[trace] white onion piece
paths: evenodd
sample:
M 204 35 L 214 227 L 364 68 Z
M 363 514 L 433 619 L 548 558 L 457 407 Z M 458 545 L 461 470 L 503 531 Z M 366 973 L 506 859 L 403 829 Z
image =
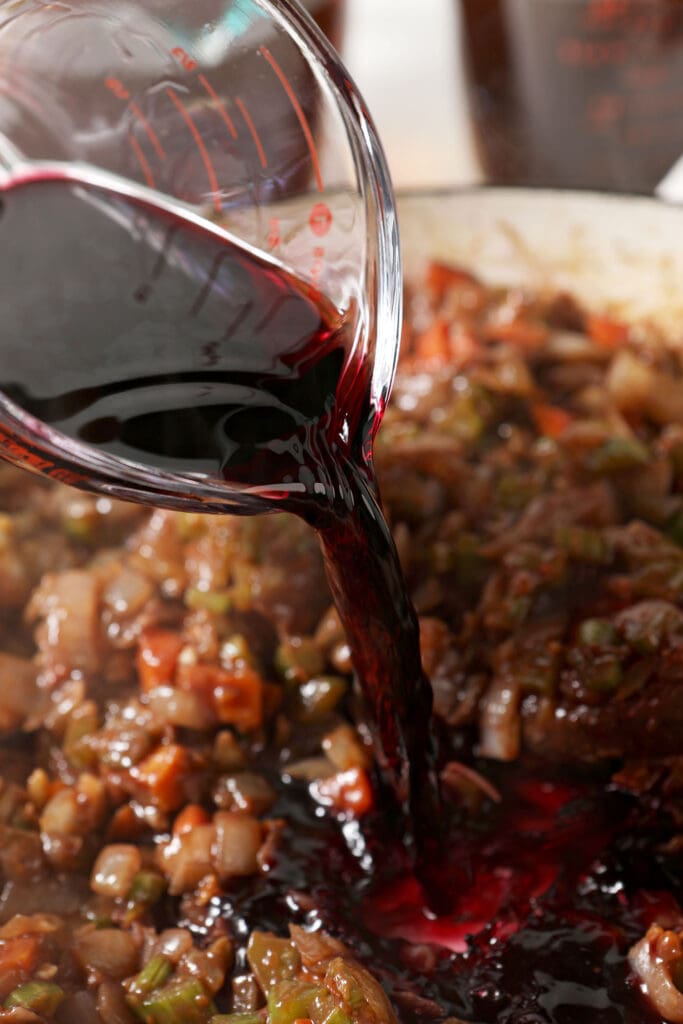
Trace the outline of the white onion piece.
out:
M 97 858 L 93 867 L 91 875 L 91 887 L 94 892 L 101 895 L 125 898 L 129 892 L 136 874 L 141 870 L 142 863 L 140 850 L 135 846 L 128 844 L 112 844 L 103 848 Z
M 120 980 L 136 972 L 138 968 L 139 948 L 131 933 L 115 928 L 106 928 L 98 929 L 93 927 L 84 930 L 75 937 L 74 946 L 75 955 L 82 968 L 86 971 L 91 971 L 116 980 Z
M 520 688 L 515 682 L 500 675 L 493 680 L 483 699 L 480 721 L 480 743 L 479 752 L 482 756 L 504 761 L 514 761 L 519 756 L 521 740 L 521 730 L 519 710 L 520 696 Z
M 214 867 L 221 877 L 245 877 L 257 873 L 258 869 L 257 855 L 263 841 L 263 826 L 259 821 L 249 815 L 231 812 L 217 812 L 214 817 L 216 828 L 216 843 L 214 851 Z

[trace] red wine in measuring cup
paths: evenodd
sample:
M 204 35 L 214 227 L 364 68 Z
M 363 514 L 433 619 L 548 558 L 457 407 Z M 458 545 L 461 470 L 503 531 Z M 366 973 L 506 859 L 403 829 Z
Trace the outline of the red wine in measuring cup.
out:
M 371 468 L 365 454 L 376 416 L 369 398 L 369 368 L 353 346 L 353 334 L 331 303 L 311 298 L 305 285 L 284 270 L 180 214 L 113 191 L 71 181 L 39 180 L 18 184 L 2 193 L 1 244 L 10 256 L 0 278 L 0 388 L 27 412 L 72 438 L 149 467 L 215 478 L 217 487 L 234 484 L 260 488 L 270 495 L 270 506 L 298 513 L 318 529 L 335 599 L 349 638 L 382 762 L 412 820 L 420 861 L 432 860 L 437 802 L 430 728 L 431 691 L 421 669 L 415 613 L 406 592 L 391 535 L 377 503 Z

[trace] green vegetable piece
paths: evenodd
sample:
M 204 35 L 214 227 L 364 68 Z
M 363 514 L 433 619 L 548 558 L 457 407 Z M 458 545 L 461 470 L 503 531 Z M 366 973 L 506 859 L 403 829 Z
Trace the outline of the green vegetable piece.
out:
M 51 1017 L 56 1011 L 65 998 L 65 994 L 61 987 L 52 983 L 33 981 L 24 984 L 15 989 L 7 998 L 4 1003 L 4 1008 L 9 1009 L 21 1007 L 45 1017 Z
M 128 1001 L 133 1011 L 144 1024 L 208 1024 L 217 1010 L 200 981 L 194 978 L 180 978 L 149 994 L 139 1003 Z
M 634 438 L 612 438 L 601 445 L 587 456 L 586 463 L 588 469 L 597 474 L 609 474 L 622 472 L 646 465 L 650 462 L 651 455 L 647 447 L 641 442 Z
M 159 873 L 152 871 L 140 871 L 134 878 L 127 898 L 132 902 L 150 905 L 157 903 L 161 898 L 164 893 L 166 886 L 164 879 Z
M 269 1024 L 293 1024 L 300 1019 L 312 1019 L 315 1024 L 323 1024 L 325 1004 L 330 1003 L 329 1012 L 333 1009 L 330 992 L 323 986 L 292 980 L 281 982 L 272 989 L 268 997 L 268 1014 Z
M 334 711 L 339 703 L 345 695 L 347 690 L 347 683 L 342 677 L 330 676 L 320 676 L 305 683 L 298 689 L 296 713 L 298 720 L 308 723 L 315 723 Z
M 264 1018 L 262 1014 L 257 1012 L 240 1012 L 228 1014 L 220 1014 L 212 1017 L 210 1024 L 264 1024 Z
M 324 667 L 324 658 L 322 652 L 314 640 L 309 637 L 299 637 L 294 640 L 286 641 L 280 644 L 275 655 L 275 666 L 283 681 L 299 684 L 307 681 L 322 671 Z
M 84 515 L 69 515 L 65 516 L 62 522 L 63 528 L 67 536 L 74 541 L 86 545 L 92 545 L 96 542 L 95 517 L 94 513 Z
M 91 767 L 96 763 L 97 757 L 95 752 L 87 743 L 83 742 L 87 737 L 95 733 L 99 725 L 96 707 L 87 702 L 72 713 L 67 722 L 63 743 L 63 751 L 71 766 L 79 770 L 85 770 Z
M 680 510 L 670 517 L 666 525 L 666 534 L 678 545 L 683 548 L 683 510 Z
M 323 1024 L 353 1024 L 351 1017 L 338 1007 L 334 1007 L 330 1013 L 325 1018 Z
M 575 526 L 559 528 L 555 533 L 555 543 L 569 554 L 573 558 L 590 564 L 605 565 L 611 563 L 613 556 L 612 546 L 600 530 Z
M 190 588 L 185 592 L 184 599 L 185 605 L 192 610 L 207 610 L 213 614 L 220 615 L 226 614 L 230 609 L 232 605 L 231 595 L 226 592 L 220 592 L 204 591 L 194 588 Z
M 609 620 L 597 618 L 590 618 L 581 623 L 578 632 L 578 638 L 581 645 L 588 647 L 608 647 L 618 643 L 619 638 L 616 628 Z
M 475 394 L 471 391 L 462 391 L 455 396 L 450 407 L 445 410 L 445 416 L 436 424 L 438 429 L 466 443 L 471 444 L 479 440 L 485 428 L 485 423 L 478 409 Z
M 172 973 L 173 965 L 169 959 L 162 955 L 157 955 L 150 960 L 129 986 L 129 990 L 132 995 L 144 996 L 164 985 Z
M 264 994 L 268 996 L 275 985 L 286 980 L 294 979 L 301 969 L 301 958 L 299 952 L 291 941 L 278 937 L 271 933 L 255 931 L 251 935 L 247 948 L 247 959 L 251 970 Z
M 608 693 L 617 689 L 621 682 L 623 677 L 621 664 L 616 658 L 608 656 L 592 661 L 583 680 L 586 689 L 598 693 Z

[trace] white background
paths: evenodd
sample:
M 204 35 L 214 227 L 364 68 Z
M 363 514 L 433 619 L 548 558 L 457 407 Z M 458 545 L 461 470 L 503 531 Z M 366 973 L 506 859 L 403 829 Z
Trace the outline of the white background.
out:
M 365 99 L 376 123 L 385 148 L 396 188 L 435 187 L 467 183 L 478 180 L 478 169 L 464 103 L 457 0 L 346 0 L 346 24 L 342 55 Z

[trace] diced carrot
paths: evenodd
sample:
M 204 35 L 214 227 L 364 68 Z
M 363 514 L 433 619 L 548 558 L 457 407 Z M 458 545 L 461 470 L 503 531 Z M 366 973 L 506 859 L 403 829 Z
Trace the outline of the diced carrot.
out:
M 186 799 L 184 784 L 190 769 L 190 764 L 187 752 L 184 747 L 174 744 L 160 745 L 130 771 L 130 776 L 146 790 L 151 800 L 164 812 L 176 810 Z
M 329 803 L 337 810 L 341 812 L 349 812 L 357 816 L 361 816 L 367 813 L 372 809 L 374 801 L 373 791 L 369 777 L 366 771 L 360 768 L 354 768 L 336 774 L 316 783 L 316 791 L 323 802 Z
M 192 831 L 198 826 L 209 824 L 210 819 L 209 815 L 200 805 L 194 804 L 188 804 L 177 816 L 173 825 L 173 835 L 178 836 Z
M 178 658 L 185 642 L 177 633 L 166 630 L 152 629 L 144 632 L 141 636 L 139 642 L 137 661 L 137 668 L 142 692 L 148 692 L 160 686 L 170 684 L 173 679 Z
M 508 343 L 526 351 L 532 351 L 540 348 L 547 343 L 549 336 L 549 329 L 542 324 L 523 319 L 516 319 L 508 322 L 491 324 L 487 326 L 487 334 L 493 340 Z
M 460 369 L 472 361 L 478 354 L 480 347 L 480 343 L 473 331 L 464 326 L 450 332 L 449 340 L 449 344 L 451 359 L 456 369 Z
M 450 354 L 449 324 L 440 318 L 435 318 L 427 329 L 419 334 L 415 340 L 414 356 L 419 361 L 426 363 L 444 363 L 449 360 Z
M 246 731 L 256 729 L 262 724 L 264 699 L 263 694 L 263 682 L 259 673 L 246 663 L 232 670 L 227 670 L 218 666 L 203 664 L 183 666 L 178 678 L 178 686 L 185 688 L 200 691 L 211 704 L 221 724 L 229 724 Z
M 38 963 L 40 951 L 40 937 L 35 935 L 23 935 L 0 942 L 0 1000 L 4 1001 L 11 991 L 31 976 Z
M 481 287 L 480 282 L 469 272 L 460 267 L 448 265 L 434 260 L 428 267 L 426 277 L 426 288 L 435 302 L 440 302 L 448 290 L 463 286 L 472 286 Z
M 586 328 L 588 335 L 597 344 L 609 349 L 615 349 L 626 343 L 629 338 L 629 328 L 627 324 L 606 315 L 591 315 L 587 317 Z
M 532 413 L 537 428 L 542 435 L 553 439 L 561 436 L 564 432 L 574 421 L 574 417 L 567 411 L 560 407 L 543 403 L 534 403 L 532 407 Z

